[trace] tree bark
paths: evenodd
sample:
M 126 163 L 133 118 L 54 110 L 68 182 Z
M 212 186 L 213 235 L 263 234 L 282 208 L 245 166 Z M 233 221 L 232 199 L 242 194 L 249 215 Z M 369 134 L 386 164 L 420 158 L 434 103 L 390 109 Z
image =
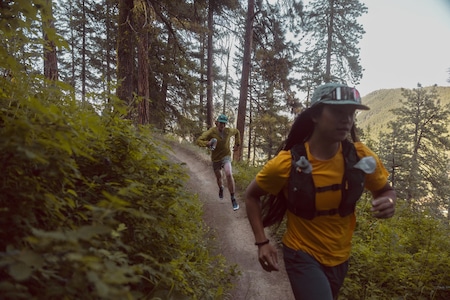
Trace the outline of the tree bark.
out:
M 117 45 L 117 76 L 119 83 L 117 90 L 117 97 L 123 101 L 129 106 L 131 106 L 133 101 L 133 73 L 134 69 L 133 48 L 133 32 L 130 23 L 132 19 L 131 16 L 131 11 L 133 7 L 133 0 L 119 0 L 119 17 Z M 130 111 L 128 117 L 131 117 Z
M 213 1 L 209 1 L 208 14 L 208 34 L 207 57 L 207 101 L 206 105 L 207 107 L 207 128 L 213 127 L 213 75 L 214 77 L 213 70 Z
M 200 64 L 200 83 L 199 94 L 200 92 L 199 99 L 199 108 L 200 106 L 199 122 L 200 128 L 203 128 L 203 125 L 206 123 L 205 118 L 206 113 L 205 112 L 204 100 L 205 96 L 204 94 L 205 88 L 204 90 L 205 76 L 205 51 L 206 49 L 205 44 L 206 36 L 204 32 L 202 32 L 201 35 L 201 43 Z
M 149 63 L 148 52 L 149 48 L 148 25 L 147 27 L 148 21 L 146 18 L 147 15 L 151 15 L 148 12 L 148 6 L 144 0 L 140 4 L 140 9 L 135 11 L 136 15 L 136 19 L 138 34 L 138 75 L 137 82 L 139 102 L 138 105 L 138 123 L 142 125 L 149 124 Z
M 114 50 L 110 43 L 107 43 L 106 58 L 106 92 L 108 96 L 108 103 L 110 98 L 112 87 L 112 79 L 114 70 L 111 66 L 112 64 L 112 60 L 110 54 Z M 111 23 L 114 17 L 113 12 L 113 5 L 110 0 L 105 0 L 106 12 L 106 18 L 105 22 L 106 30 L 106 38 L 108 41 L 114 38 L 113 27 L 112 29 Z
M 327 45 L 326 62 L 325 75 L 324 82 L 327 83 L 331 81 L 331 65 L 332 43 L 333 39 L 334 21 L 334 0 L 329 0 L 330 11 L 329 16 L 327 27 Z
M 86 92 L 86 80 L 87 80 L 86 71 L 87 57 L 86 59 L 87 54 L 86 53 L 87 41 L 86 34 L 87 36 L 86 27 L 87 22 L 86 13 L 86 5 L 85 0 L 83 0 L 82 3 L 82 34 L 81 63 L 81 92 L 82 100 L 83 104 L 85 102 Z
M 229 73 L 230 63 L 229 65 L 232 48 L 233 47 L 232 40 L 229 38 L 228 40 L 230 44 L 229 45 L 227 52 L 226 68 L 224 92 L 223 98 L 223 102 L 222 113 L 225 114 L 226 114 L 226 110 L 228 95 L 227 96 L 228 90 Z
M 56 46 L 54 42 L 49 39 L 47 32 L 50 31 L 55 31 L 55 27 L 54 22 L 52 4 L 52 0 L 46 0 L 46 7 L 42 11 L 43 28 L 44 44 L 44 77 L 52 81 L 58 80 L 58 70 L 57 57 Z
M 251 66 L 251 55 L 253 32 L 253 27 L 255 0 L 248 0 L 248 4 L 244 45 L 243 65 L 240 86 L 240 95 L 238 109 L 237 124 L 237 128 L 240 132 L 240 139 L 241 137 L 240 145 L 243 145 L 246 114 L 247 101 L 249 85 L 249 81 Z M 234 160 L 239 161 L 241 160 L 243 153 L 243 147 L 239 147 L 239 150 L 234 152 L 233 157 Z

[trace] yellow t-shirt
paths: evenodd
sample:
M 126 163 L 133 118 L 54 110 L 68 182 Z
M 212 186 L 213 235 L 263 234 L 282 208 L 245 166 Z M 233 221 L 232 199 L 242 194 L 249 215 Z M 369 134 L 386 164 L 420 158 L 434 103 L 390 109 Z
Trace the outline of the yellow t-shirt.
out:
M 335 266 L 349 259 L 351 247 L 351 241 L 356 222 L 355 213 L 342 217 L 338 214 L 332 215 L 318 216 L 311 220 L 300 218 L 287 210 L 287 229 L 283 238 L 283 243 L 290 248 L 303 251 L 311 255 L 324 266 Z M 278 155 L 268 162 L 256 176 L 256 183 L 265 191 L 276 196 L 283 188 L 287 199 L 287 187 L 292 158 L 290 151 L 281 151 Z M 341 145 L 335 156 L 325 161 L 315 159 L 309 152 L 309 144 L 305 143 L 307 154 L 312 167 L 313 180 L 316 187 L 341 183 L 344 170 L 344 162 Z M 374 173 L 365 175 L 365 188 L 371 191 L 381 190 L 387 182 L 388 173 L 376 154 L 359 141 L 354 144 L 359 157 L 371 156 L 375 158 L 377 167 Z M 341 200 L 341 191 L 329 191 L 316 193 L 316 210 L 327 210 L 338 208 Z

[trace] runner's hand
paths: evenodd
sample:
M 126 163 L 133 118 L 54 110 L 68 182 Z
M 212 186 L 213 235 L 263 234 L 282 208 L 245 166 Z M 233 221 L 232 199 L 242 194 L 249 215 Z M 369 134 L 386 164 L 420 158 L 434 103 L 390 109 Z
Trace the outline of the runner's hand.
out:
M 395 212 L 395 200 L 389 197 L 380 197 L 373 200 L 372 201 L 372 206 L 371 210 L 374 214 L 374 217 L 379 218 L 389 218 L 393 216 Z
M 211 150 L 215 150 L 217 143 L 217 139 L 213 138 L 208 142 L 207 147 Z
M 266 244 L 258 247 L 258 251 L 259 261 L 264 270 L 268 272 L 275 271 L 279 271 L 277 252 L 277 249 L 272 245 L 270 244 Z

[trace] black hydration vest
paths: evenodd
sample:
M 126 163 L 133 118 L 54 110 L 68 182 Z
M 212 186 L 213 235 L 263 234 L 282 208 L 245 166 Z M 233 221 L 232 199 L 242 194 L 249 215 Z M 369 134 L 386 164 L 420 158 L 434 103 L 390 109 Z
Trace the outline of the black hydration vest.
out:
M 307 159 L 307 154 L 304 144 L 297 144 L 291 149 L 292 163 L 288 186 L 288 194 L 287 209 L 299 217 L 311 220 L 317 216 L 338 214 L 342 217 L 346 216 L 354 212 L 356 204 L 364 190 L 364 184 L 365 174 L 362 170 L 352 167 L 359 161 L 354 144 L 349 141 L 345 140 L 342 143 L 342 149 L 344 160 L 344 174 L 341 183 L 337 183 L 329 186 L 321 187 L 315 187 L 312 176 L 311 170 L 302 170 L 296 163 L 302 156 Z M 341 190 L 342 197 L 339 207 L 334 209 L 320 211 L 316 209 L 316 204 L 315 197 L 316 193 L 324 192 L 330 190 Z

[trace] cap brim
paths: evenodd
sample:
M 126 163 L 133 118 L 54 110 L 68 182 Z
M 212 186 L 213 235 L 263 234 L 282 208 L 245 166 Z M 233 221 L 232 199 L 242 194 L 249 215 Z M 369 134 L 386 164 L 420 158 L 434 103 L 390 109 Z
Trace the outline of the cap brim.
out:
M 362 104 L 355 103 L 355 101 L 349 100 L 321 100 L 319 103 L 337 105 L 349 105 L 353 106 L 357 109 L 364 110 L 370 110 L 370 108 L 369 107 Z

